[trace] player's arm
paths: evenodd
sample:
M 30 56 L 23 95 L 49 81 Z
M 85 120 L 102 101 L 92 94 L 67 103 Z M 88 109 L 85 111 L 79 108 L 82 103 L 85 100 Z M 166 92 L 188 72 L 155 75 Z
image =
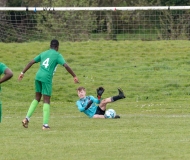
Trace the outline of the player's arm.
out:
M 73 76 L 74 80 L 75 83 L 79 83 L 78 79 L 74 72 L 73 71 L 69 66 L 68 64 L 64 63 L 63 65 L 68 72 Z
M 91 100 L 89 100 L 85 108 L 86 111 L 92 104 L 94 102 Z
M 97 91 L 97 97 L 100 101 L 102 94 L 103 94 L 105 89 L 102 87 L 100 87 L 96 89 Z
M 0 79 L 0 84 L 8 80 L 13 76 L 13 72 L 8 68 L 6 68 L 4 72 L 4 76 Z
M 18 80 L 22 80 L 23 76 L 24 78 L 24 73 L 35 63 L 36 63 L 34 59 L 30 61 L 23 70 L 20 74 L 18 78 Z
M 91 95 L 91 99 L 94 103 L 99 104 L 100 104 L 100 100 L 92 96 Z
M 92 103 L 100 104 L 100 100 L 99 100 L 96 98 L 92 96 L 88 96 L 90 97 L 88 102 L 85 108 L 85 110 L 86 110 L 91 107 Z
M 79 111 L 82 112 L 85 110 L 85 109 L 80 102 L 81 101 L 77 101 L 76 104 L 78 108 Z
M 79 101 L 76 102 L 76 104 L 80 112 L 81 111 L 82 112 L 86 110 L 92 105 L 93 101 L 92 99 L 89 99 L 87 105 L 86 106 L 82 106 L 81 102 Z

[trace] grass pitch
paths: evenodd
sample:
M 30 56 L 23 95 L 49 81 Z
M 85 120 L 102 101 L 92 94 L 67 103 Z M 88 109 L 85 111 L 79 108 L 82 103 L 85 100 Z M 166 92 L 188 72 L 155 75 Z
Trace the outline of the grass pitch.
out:
M 93 160 L 120 159 L 147 159 L 173 159 L 190 159 L 189 149 L 190 137 L 189 105 L 190 83 L 189 73 L 190 69 L 190 41 L 121 41 L 117 42 L 109 41 L 90 42 L 60 43 L 60 51 L 68 63 L 77 75 L 81 84 L 74 84 L 72 77 L 66 71 L 63 67 L 59 66 L 53 80 L 53 93 L 51 101 L 51 111 L 50 124 L 51 130 L 47 131 L 42 131 L 42 101 L 39 105 L 31 119 L 28 129 L 23 128 L 21 122 L 25 116 L 29 106 L 34 97 L 34 76 L 40 64 L 35 64 L 25 75 L 24 79 L 20 82 L 17 81 L 18 76 L 27 63 L 39 53 L 49 48 L 49 42 L 13 43 L 6 44 L 0 43 L 1 52 L 0 56 L 0 60 L 8 65 L 14 71 L 14 77 L 9 81 L 2 85 L 1 99 L 3 104 L 3 120 L 0 125 L 1 129 L 0 136 L 1 148 L 1 160 L 48 159 L 82 160 L 87 159 Z M 121 115 L 121 119 L 90 119 L 78 111 L 75 105 L 77 99 L 76 88 L 79 86 L 85 86 L 88 94 L 96 96 L 96 87 L 104 86 L 105 90 L 103 98 L 113 96 L 117 94 L 117 87 L 121 87 L 125 91 L 127 98 L 108 105 L 108 108 L 112 108 L 116 110 L 117 114 Z

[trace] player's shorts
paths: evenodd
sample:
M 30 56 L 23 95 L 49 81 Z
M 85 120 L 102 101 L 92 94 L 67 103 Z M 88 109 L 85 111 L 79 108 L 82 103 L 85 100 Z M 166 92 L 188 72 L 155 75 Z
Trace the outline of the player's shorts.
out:
M 52 92 L 52 84 L 46 83 L 36 80 L 35 81 L 35 91 L 41 93 L 43 95 L 51 96 Z
M 98 106 L 96 111 L 95 114 L 102 115 L 106 114 L 105 113 L 105 111 L 104 111 Z

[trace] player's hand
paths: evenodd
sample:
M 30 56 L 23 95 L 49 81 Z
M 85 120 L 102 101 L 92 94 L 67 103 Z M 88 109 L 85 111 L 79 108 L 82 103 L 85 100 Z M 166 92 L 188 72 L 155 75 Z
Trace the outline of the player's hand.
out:
M 24 75 L 22 72 L 21 72 L 18 78 L 19 81 L 23 79 Z
M 78 78 L 76 77 L 74 77 L 74 81 L 75 83 L 79 83 Z
M 98 89 L 97 87 L 97 96 L 100 96 L 101 97 L 104 91 L 104 88 L 103 87 L 99 87 Z

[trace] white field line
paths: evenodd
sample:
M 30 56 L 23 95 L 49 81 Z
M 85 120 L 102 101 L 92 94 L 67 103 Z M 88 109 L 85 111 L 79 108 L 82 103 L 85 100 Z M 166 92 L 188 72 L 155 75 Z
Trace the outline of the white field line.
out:
M 120 114 L 121 118 L 122 119 L 135 118 L 139 117 L 150 118 L 190 118 L 190 114 L 162 114 L 164 115 L 160 114 Z M 51 119 L 58 118 L 64 118 L 62 119 L 66 118 L 70 119 L 71 118 L 87 118 L 88 120 L 88 117 L 82 116 L 62 116 L 58 115 L 60 116 L 50 116 Z M 6 119 L 13 118 L 25 118 L 22 116 L 18 116 L 14 115 L 16 116 L 5 116 L 2 118 L 8 118 Z M 37 116 L 39 117 L 33 116 L 32 119 L 40 119 L 43 117 L 41 116 Z

